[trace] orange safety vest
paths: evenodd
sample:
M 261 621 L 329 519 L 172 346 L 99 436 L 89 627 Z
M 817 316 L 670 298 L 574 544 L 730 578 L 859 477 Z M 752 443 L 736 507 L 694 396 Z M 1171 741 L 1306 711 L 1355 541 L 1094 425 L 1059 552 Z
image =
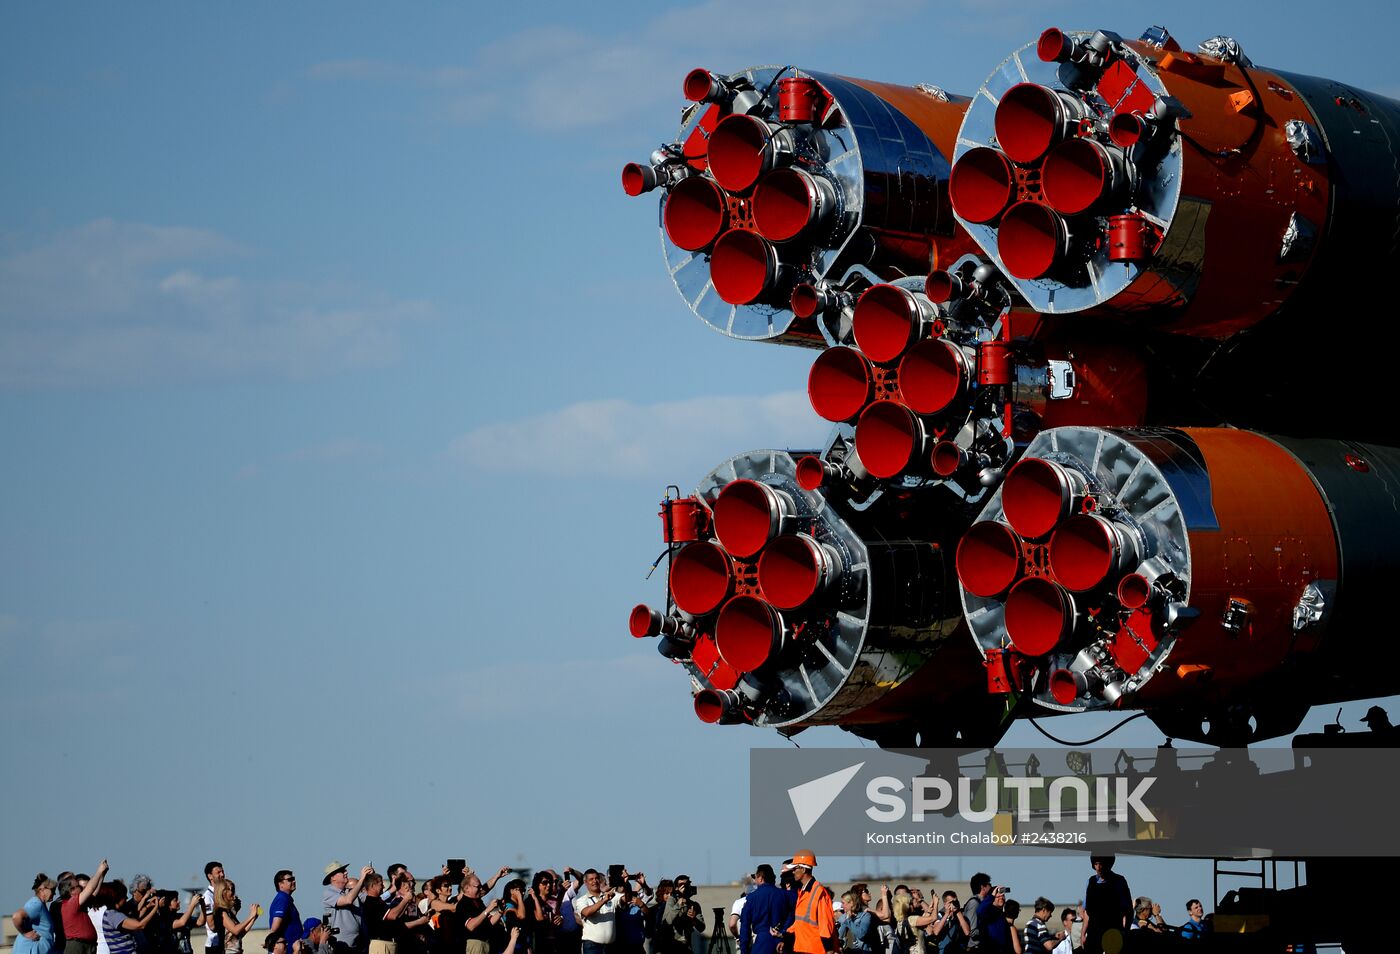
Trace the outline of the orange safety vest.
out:
M 831 894 L 825 886 L 813 878 L 808 887 L 800 890 L 795 906 L 792 929 L 793 939 L 793 949 L 796 954 L 826 954 L 828 943 L 835 935 L 834 913 Z

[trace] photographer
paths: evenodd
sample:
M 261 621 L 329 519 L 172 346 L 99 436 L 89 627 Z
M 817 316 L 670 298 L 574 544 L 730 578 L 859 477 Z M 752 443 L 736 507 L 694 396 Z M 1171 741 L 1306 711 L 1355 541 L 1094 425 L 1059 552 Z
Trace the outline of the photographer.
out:
M 970 934 L 970 925 L 959 902 L 956 892 L 950 890 L 944 892 L 941 898 L 941 909 L 936 913 L 927 914 L 916 923 L 916 927 L 927 926 L 931 934 L 936 940 L 936 950 L 941 954 L 963 954 Z M 927 925 L 919 923 L 928 919 Z
M 352 880 L 348 875 L 348 864 L 332 861 L 326 866 L 323 881 L 323 924 L 329 926 L 332 949 L 337 952 L 359 952 L 367 946 L 363 928 L 363 916 L 362 893 L 365 879 L 373 872 L 372 866 L 367 865 L 362 868 L 358 877 Z
M 468 869 L 464 877 L 461 890 L 456 900 L 456 914 L 461 926 L 461 934 L 465 942 L 465 954 L 491 954 L 491 941 L 503 914 L 503 906 L 501 900 L 494 900 L 488 904 L 482 900 L 483 885 L 479 877 Z M 451 950 L 456 954 L 457 947 Z
M 995 886 L 980 902 L 977 909 L 977 923 L 974 929 L 981 939 L 977 950 L 984 954 L 1013 954 L 1015 948 L 1012 941 L 1005 910 L 1006 897 L 1009 890 L 1006 886 Z
M 237 896 L 235 883 L 230 880 L 224 880 L 221 885 L 215 907 L 216 924 L 223 937 L 223 946 L 224 954 L 242 954 L 242 939 L 251 928 L 261 911 L 259 906 L 255 904 L 249 917 L 241 922 L 238 917 L 241 907 L 241 900 Z
M 582 927 L 582 954 L 606 954 L 606 946 L 614 942 L 616 935 L 615 911 L 618 903 L 618 890 L 614 888 L 604 890 L 600 873 L 595 869 L 589 868 L 584 875 L 585 894 L 573 900 L 576 916 Z
M 372 872 L 365 881 L 364 919 L 364 930 L 369 939 L 369 954 L 397 954 L 398 927 L 397 923 L 406 910 L 412 894 L 401 893 L 393 897 L 392 905 L 380 897 L 384 886 L 383 876 Z
M 698 929 L 702 935 L 705 928 L 703 913 L 694 899 L 696 891 L 688 875 L 678 875 L 674 880 L 674 884 L 661 915 L 661 930 L 657 937 L 662 946 L 661 950 L 681 954 L 691 954 L 692 933 Z
M 554 905 L 555 875 L 550 871 L 540 871 L 534 875 L 526 904 L 526 912 L 530 925 L 530 947 L 537 954 L 559 954 L 558 933 L 564 922 L 562 914 L 556 912 Z

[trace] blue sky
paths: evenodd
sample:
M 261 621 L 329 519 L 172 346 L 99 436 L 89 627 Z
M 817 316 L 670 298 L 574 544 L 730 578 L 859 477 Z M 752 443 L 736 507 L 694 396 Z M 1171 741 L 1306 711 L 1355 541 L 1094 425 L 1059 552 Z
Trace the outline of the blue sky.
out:
M 427 869 L 451 853 L 478 864 L 604 864 L 617 859 L 727 880 L 747 869 L 746 751 L 778 737 L 697 723 L 680 672 L 625 634 L 631 604 L 664 599 L 660 579 L 642 579 L 661 546 L 655 504 L 668 482 L 687 486 L 729 454 L 759 446 L 812 446 L 826 432 L 801 393 L 811 354 L 723 339 L 687 312 L 661 266 L 654 198 L 626 199 L 617 172 L 675 132 L 684 72 L 777 63 L 970 93 L 1006 54 L 1050 25 L 1137 31 L 1162 21 L 1186 44 L 1230 32 L 1259 63 L 1400 94 L 1390 49 L 1397 15 L 1382 4 L 1337 2 L 1327 18 L 1289 4 L 1079 4 L 893 0 L 876 17 L 836 0 L 712 1 L 696 4 L 142 4 L 6 4 L 0 14 L 0 458 L 0 735 L 7 749 L 0 884 L 18 900 L 34 872 L 112 860 L 119 874 L 146 868 L 167 884 L 187 884 L 209 855 L 222 858 L 235 878 L 262 883 L 281 865 L 310 872 L 331 857 Z M 1037 867 L 1048 881 L 1080 882 L 1077 859 Z M 1088 716 L 1053 728 L 1084 737 L 1106 726 Z M 803 744 L 853 744 L 840 732 L 811 732 Z

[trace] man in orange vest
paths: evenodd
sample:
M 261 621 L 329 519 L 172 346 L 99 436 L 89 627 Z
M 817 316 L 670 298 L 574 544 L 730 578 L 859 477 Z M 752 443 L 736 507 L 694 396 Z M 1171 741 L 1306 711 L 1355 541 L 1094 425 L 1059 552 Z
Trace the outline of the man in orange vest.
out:
M 792 869 L 798 883 L 798 892 L 789 929 L 792 939 L 791 951 L 795 954 L 827 954 L 838 949 L 835 931 L 832 896 L 827 888 L 815 879 L 811 870 L 816 864 L 816 857 L 811 851 L 803 850 L 793 854 Z

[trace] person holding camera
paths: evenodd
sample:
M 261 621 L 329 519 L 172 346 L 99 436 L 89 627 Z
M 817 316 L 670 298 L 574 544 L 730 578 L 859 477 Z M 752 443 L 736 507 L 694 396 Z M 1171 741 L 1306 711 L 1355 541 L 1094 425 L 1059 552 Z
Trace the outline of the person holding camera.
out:
M 242 954 L 242 939 L 251 928 L 261 911 L 259 905 L 254 905 L 252 912 L 247 919 L 240 921 L 241 900 L 237 896 L 235 883 L 229 879 L 222 882 L 215 906 L 216 923 L 224 939 L 223 954 Z
M 489 903 L 483 901 L 482 896 L 509 868 L 504 866 L 486 887 L 472 870 L 467 869 L 455 905 L 456 919 L 460 922 L 465 954 L 491 954 L 492 940 L 502 919 L 504 908 L 502 901 L 497 899 Z
M 362 894 L 365 880 L 374 870 L 371 865 L 363 866 L 358 878 L 352 879 L 348 876 L 348 865 L 334 860 L 326 866 L 323 881 L 323 923 L 330 929 L 332 950 L 336 952 L 359 952 L 367 946 L 367 939 L 363 931 L 363 901 Z
M 576 917 L 582 928 L 582 954 L 606 954 L 606 949 L 616 938 L 616 908 L 619 902 L 619 892 L 617 888 L 604 889 L 600 872 L 591 868 L 584 872 L 585 893 L 573 901 Z
M 653 944 L 660 944 L 659 951 L 674 954 L 689 954 L 692 950 L 692 936 L 697 929 L 703 936 L 705 925 L 702 911 L 694 899 L 696 891 L 689 876 L 683 874 L 676 877 L 661 914 L 661 926 Z
M 1019 946 L 1019 942 L 1013 942 L 1005 907 L 1009 887 L 997 885 L 978 904 L 975 932 L 979 939 L 978 950 L 984 954 L 1014 954 Z

